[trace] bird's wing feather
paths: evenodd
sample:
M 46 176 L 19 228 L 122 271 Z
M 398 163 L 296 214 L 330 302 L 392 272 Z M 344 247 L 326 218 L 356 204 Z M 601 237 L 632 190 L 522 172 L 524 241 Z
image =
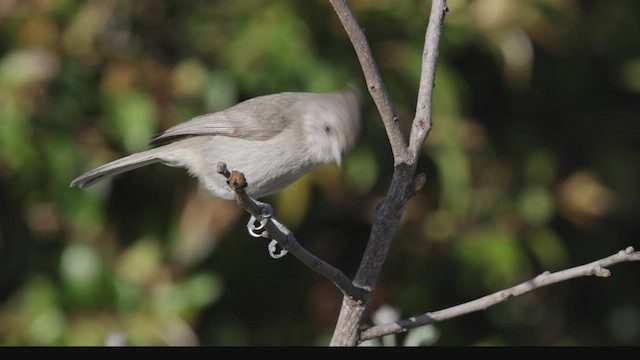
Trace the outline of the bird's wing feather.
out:
M 170 128 L 151 139 L 150 143 L 154 145 L 172 141 L 187 136 L 216 135 L 222 136 L 239 137 L 250 140 L 266 140 L 280 133 L 292 120 L 287 114 L 297 101 L 303 100 L 303 96 L 296 96 L 292 97 L 291 93 L 282 93 L 280 94 L 267 95 L 247 100 L 225 110 L 199 116 Z

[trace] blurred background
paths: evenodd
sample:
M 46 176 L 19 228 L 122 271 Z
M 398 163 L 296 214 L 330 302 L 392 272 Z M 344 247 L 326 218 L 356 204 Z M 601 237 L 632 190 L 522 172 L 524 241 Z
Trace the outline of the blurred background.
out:
M 333 91 L 352 83 L 364 90 L 365 123 L 361 141 L 341 166 L 321 166 L 289 188 L 266 199 L 306 248 L 352 277 L 364 250 L 375 208 L 388 189 L 393 163 L 384 129 L 366 89 L 353 47 L 327 1 L 0 0 L 0 345 L 327 345 L 341 305 L 341 292 L 291 256 L 273 261 L 267 254 L 267 241 L 251 238 L 244 229 L 248 217 L 234 202 L 219 200 L 205 192 L 185 171 L 154 164 L 84 190 L 69 187 L 69 182 L 84 171 L 146 147 L 150 137 L 172 125 L 255 96 L 282 91 Z M 440 50 L 434 102 L 434 127 L 423 148 L 418 171 L 427 174 L 427 185 L 408 204 L 373 296 L 367 323 L 443 309 L 525 281 L 544 271 L 557 271 L 605 257 L 629 246 L 640 248 L 640 1 L 512 0 L 450 0 Z M 613 266 L 611 278 L 580 278 L 544 288 L 488 309 L 405 334 L 367 343 L 371 345 L 640 345 L 640 271 L 636 263 Z M 415 106 L 430 1 L 353 0 L 348 2 L 366 33 L 403 126 L 408 130 Z

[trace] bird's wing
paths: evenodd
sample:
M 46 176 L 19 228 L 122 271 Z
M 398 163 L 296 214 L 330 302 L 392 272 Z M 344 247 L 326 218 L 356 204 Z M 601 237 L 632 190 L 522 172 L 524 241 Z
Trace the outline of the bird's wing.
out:
M 250 140 L 266 140 L 280 133 L 292 120 L 287 111 L 292 108 L 294 104 L 303 99 L 304 95 L 300 96 L 296 93 L 281 93 L 279 94 L 267 95 L 247 100 L 227 109 L 212 113 L 199 116 L 170 128 L 151 139 L 150 144 L 155 145 L 171 141 L 188 136 L 215 135 L 223 136 L 238 137 Z

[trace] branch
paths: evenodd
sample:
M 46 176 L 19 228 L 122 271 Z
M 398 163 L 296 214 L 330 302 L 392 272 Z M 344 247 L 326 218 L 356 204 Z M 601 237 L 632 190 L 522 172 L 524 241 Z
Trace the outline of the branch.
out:
M 361 262 L 353 282 L 357 287 L 371 291 L 376 284 L 402 213 L 407 202 L 424 183 L 424 175 L 414 176 L 420 151 L 416 151 L 410 154 L 401 132 L 388 95 L 385 89 L 365 36 L 344 0 L 330 0 L 333 7 L 351 40 L 364 72 L 370 92 L 381 114 L 394 154 L 394 171 L 389 190 L 384 200 L 376 212 L 376 218 Z M 430 114 L 436 59 L 438 54 L 439 38 L 445 13 L 447 12 L 446 0 L 433 0 L 429 25 L 426 32 L 423 61 L 427 63 L 423 67 L 420 88 L 419 111 L 412 127 L 414 133 L 418 128 L 421 134 L 411 134 L 414 143 L 420 139 L 419 148 L 430 130 Z M 344 297 L 336 328 L 331 341 L 331 346 L 352 346 L 358 344 L 358 330 L 368 303 L 370 292 L 362 303 L 358 303 Z
M 395 164 L 407 161 L 407 150 L 405 137 L 402 131 L 390 97 L 384 85 L 376 63 L 373 58 L 371 50 L 364 32 L 358 23 L 345 0 L 329 0 L 340 20 L 354 48 L 364 73 L 367 86 L 382 118 L 393 153 Z
M 446 3 L 439 4 L 434 0 L 432 7 L 425 37 L 425 43 L 422 58 L 422 68 L 415 116 L 412 125 L 409 143 L 409 152 L 413 158 L 418 158 L 420 149 L 431 129 L 432 125 L 431 111 L 432 109 L 433 89 L 435 85 L 436 66 L 439 53 L 439 44 L 445 15 L 449 11 Z
M 236 171 L 229 172 L 225 163 L 219 163 L 217 171 L 228 179 L 228 183 L 236 198 L 237 203 L 258 221 L 264 221 L 266 231 L 262 233 L 262 237 L 275 239 L 280 247 L 293 255 L 306 265 L 331 281 L 342 291 L 345 296 L 357 302 L 361 301 L 365 296 L 363 290 L 354 286 L 348 277 L 339 270 L 315 256 L 299 244 L 292 232 L 273 217 L 271 207 L 267 204 L 263 203 L 259 204 L 246 193 L 245 188 L 247 183 L 243 174 Z
M 587 276 L 607 277 L 611 275 L 607 267 L 623 262 L 640 261 L 640 251 L 634 251 L 633 247 L 629 246 L 615 254 L 605 258 L 583 265 L 552 273 L 547 271 L 530 280 L 510 288 L 496 292 L 478 299 L 446 309 L 427 313 L 392 323 L 369 327 L 361 332 L 359 339 L 363 341 L 391 334 L 404 332 L 410 329 L 431 324 L 474 312 L 486 309 L 512 298 L 529 292 L 542 287 L 575 278 Z

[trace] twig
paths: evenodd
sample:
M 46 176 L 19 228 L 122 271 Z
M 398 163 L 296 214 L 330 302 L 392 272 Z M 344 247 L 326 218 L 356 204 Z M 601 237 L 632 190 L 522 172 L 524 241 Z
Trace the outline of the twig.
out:
M 392 323 L 374 326 L 362 330 L 358 341 L 363 341 L 387 335 L 399 333 L 414 328 L 439 322 L 466 314 L 486 309 L 512 298 L 545 286 L 574 278 L 588 276 L 607 277 L 611 275 L 607 267 L 623 262 L 640 261 L 640 251 L 636 251 L 630 246 L 615 254 L 605 258 L 583 265 L 552 273 L 545 272 L 530 280 L 510 288 L 496 292 L 478 299 L 442 310 L 427 313 Z
M 245 192 L 245 188 L 247 183 L 243 174 L 236 171 L 229 172 L 225 163 L 219 163 L 217 171 L 228 179 L 229 186 L 235 194 L 236 199 L 238 204 L 259 221 L 266 220 L 266 236 L 276 240 L 281 247 L 293 255 L 306 265 L 331 281 L 342 291 L 345 296 L 357 302 L 362 301 L 365 295 L 363 290 L 353 285 L 350 279 L 339 270 L 315 256 L 299 244 L 292 232 L 282 225 L 278 226 L 274 223 L 275 218 L 270 214 L 267 206 L 261 206 Z

